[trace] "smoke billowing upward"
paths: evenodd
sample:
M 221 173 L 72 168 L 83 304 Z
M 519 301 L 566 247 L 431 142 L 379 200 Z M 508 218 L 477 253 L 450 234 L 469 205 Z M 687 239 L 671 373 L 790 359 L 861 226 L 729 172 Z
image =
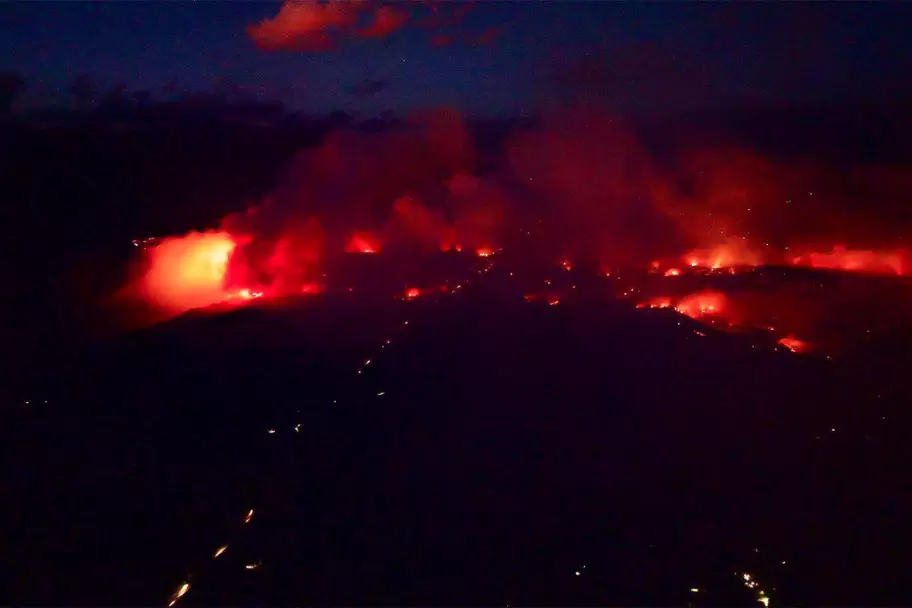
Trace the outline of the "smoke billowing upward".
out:
M 326 260 L 345 253 L 426 254 L 442 251 L 478 252 L 515 244 L 518 232 L 530 235 L 526 253 L 561 259 L 586 259 L 608 264 L 648 265 L 652 259 L 672 260 L 678 265 L 717 267 L 740 265 L 793 264 L 905 275 L 910 269 L 902 238 L 909 225 L 900 199 L 909 190 L 904 166 L 865 167 L 846 173 L 812 161 L 782 163 L 743 147 L 711 148 L 694 141 L 659 159 L 633 130 L 614 117 L 585 111 L 552 116 L 536 128 L 518 128 L 507 136 L 496 169 L 480 170 L 479 153 L 470 128 L 456 111 L 440 110 L 415 116 L 406 126 L 377 133 L 346 131 L 331 134 L 319 147 L 300 151 L 270 195 L 244 213 L 224 217 L 215 233 L 168 240 L 152 255 L 141 293 L 175 311 L 242 294 L 296 294 L 319 281 Z M 203 290 L 197 271 L 172 273 L 173 255 L 197 256 L 196 246 L 208 247 L 210 241 L 225 244 L 218 252 L 228 256 L 220 272 L 206 270 Z

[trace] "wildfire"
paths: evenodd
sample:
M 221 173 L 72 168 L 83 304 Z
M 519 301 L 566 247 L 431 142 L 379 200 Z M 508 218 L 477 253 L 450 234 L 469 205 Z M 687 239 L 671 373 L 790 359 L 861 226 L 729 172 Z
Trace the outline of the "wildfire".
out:
M 406 299 L 413 299 L 419 297 L 421 294 L 421 290 L 415 287 L 411 287 L 406 289 L 405 294 Z
M 726 297 L 723 293 L 714 291 L 704 291 L 692 294 L 681 299 L 675 304 L 675 310 L 680 313 L 695 319 L 707 315 L 719 314 L 725 309 L 726 301 Z
M 684 261 L 691 267 L 718 269 L 725 267 L 742 266 L 757 266 L 763 263 L 764 256 L 754 250 L 743 240 L 732 240 L 723 244 L 708 248 L 693 250 L 683 256 Z
M 777 343 L 787 348 L 792 352 L 798 354 L 806 352 L 810 349 L 810 345 L 806 342 L 794 337 L 794 336 L 789 335 L 778 340 Z
M 664 276 L 668 277 L 673 276 L 678 276 L 682 273 L 681 272 L 678 268 L 669 268 L 664 274 Z
M 637 305 L 637 308 L 643 308 L 647 307 L 652 308 L 667 308 L 671 307 L 671 299 L 666 297 L 661 297 L 659 298 L 655 298 L 647 303 L 642 303 Z
M 247 288 L 246 288 L 239 291 L 237 295 L 243 299 L 253 299 L 258 298 L 263 296 L 263 291 L 253 291 Z
M 636 308 L 650 308 L 661 309 L 672 308 L 677 312 L 695 319 L 710 315 L 722 314 L 726 307 L 726 298 L 723 293 L 715 291 L 702 291 L 679 298 L 676 302 L 670 297 L 665 296 L 653 298 L 647 302 L 638 304 Z
M 477 256 L 482 257 L 491 257 L 494 253 L 494 249 L 486 247 L 477 248 L 476 252 Z
M 357 232 L 351 237 L 346 246 L 345 251 L 349 253 L 375 254 L 380 251 L 380 246 L 378 240 L 370 234 L 365 232 Z
M 324 292 L 324 286 L 318 283 L 313 282 L 309 282 L 304 284 L 301 289 L 301 293 L 306 294 L 318 294 Z
M 142 282 L 142 289 L 146 297 L 155 304 L 163 308 L 178 312 L 193 308 L 206 306 L 226 300 L 235 295 L 225 289 L 224 282 L 229 260 L 238 243 L 226 232 L 207 232 L 203 233 L 191 233 L 185 236 L 167 238 L 149 248 L 149 265 Z
M 849 249 L 841 245 L 835 245 L 829 253 L 821 252 L 810 252 L 806 254 L 793 257 L 790 262 L 794 265 L 807 266 L 814 268 L 831 269 L 859 272 L 905 275 L 905 261 L 908 257 L 908 253 L 902 250 L 882 251 Z

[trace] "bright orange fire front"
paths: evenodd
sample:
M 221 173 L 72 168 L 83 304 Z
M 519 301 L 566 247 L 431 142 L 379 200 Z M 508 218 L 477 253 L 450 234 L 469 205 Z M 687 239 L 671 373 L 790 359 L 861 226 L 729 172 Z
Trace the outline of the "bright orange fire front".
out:
M 226 291 L 224 281 L 229 260 L 237 244 L 229 233 L 221 232 L 194 233 L 181 237 L 166 238 L 150 250 L 149 265 L 142 282 L 142 288 L 145 296 L 158 306 L 176 312 L 209 305 L 223 301 L 237 294 Z
M 675 309 L 680 313 L 693 318 L 699 318 L 706 315 L 720 314 L 724 311 L 726 303 L 726 298 L 724 294 L 720 292 L 710 291 L 704 291 L 692 294 L 683 298 L 676 303 Z

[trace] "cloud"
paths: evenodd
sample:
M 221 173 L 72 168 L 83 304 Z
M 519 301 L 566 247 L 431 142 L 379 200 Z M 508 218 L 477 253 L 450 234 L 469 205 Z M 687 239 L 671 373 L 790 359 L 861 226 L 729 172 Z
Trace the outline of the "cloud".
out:
M 427 0 L 414 4 L 386 4 L 370 0 L 285 0 L 276 16 L 248 26 L 248 35 L 259 49 L 266 51 L 326 52 L 335 50 L 345 43 L 354 40 L 376 40 L 386 38 L 410 25 L 431 32 L 430 43 L 434 47 L 448 46 L 457 42 L 472 46 L 489 45 L 500 31 L 500 27 L 492 27 L 479 32 L 464 32 L 451 30 L 459 27 L 473 6 L 472 1 L 448 4 L 435 0 Z
M 285 0 L 276 17 L 248 26 L 248 35 L 260 50 L 272 51 L 324 52 L 334 50 L 348 38 L 385 38 L 403 27 L 410 17 L 407 13 L 393 6 L 375 6 L 359 0 Z M 367 14 L 367 25 L 359 26 L 359 22 L 364 20 Z
M 363 38 L 384 38 L 403 27 L 408 22 L 408 14 L 392 6 L 383 6 L 378 8 L 374 11 L 373 18 L 373 22 L 366 27 L 359 30 L 358 35 Z
M 387 87 L 389 83 L 387 80 L 371 80 L 367 79 L 352 86 L 348 91 L 351 94 L 357 96 L 368 96 L 373 95 L 381 91 Z

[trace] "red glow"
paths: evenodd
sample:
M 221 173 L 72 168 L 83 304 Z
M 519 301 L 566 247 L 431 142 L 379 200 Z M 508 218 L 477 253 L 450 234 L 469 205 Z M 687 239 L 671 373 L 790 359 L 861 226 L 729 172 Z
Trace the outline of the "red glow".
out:
M 901 275 L 905 274 L 905 261 L 908 257 L 908 253 L 903 250 L 884 251 L 862 250 L 849 249 L 841 245 L 835 245 L 830 253 L 818 252 L 810 252 L 806 254 L 793 257 L 791 261 L 793 265 L 808 266 L 813 268 L 834 269 L 847 271 Z
M 726 297 L 724 293 L 713 291 L 705 291 L 692 294 L 680 299 L 675 305 L 675 310 L 682 314 L 696 319 L 706 315 L 710 315 L 719 314 L 723 312 L 726 306 Z
M 784 346 L 790 350 L 791 352 L 800 354 L 810 350 L 810 345 L 806 342 L 789 335 L 778 340 L 777 343 Z
M 306 294 L 318 294 L 324 291 L 324 288 L 322 284 L 310 282 L 303 285 L 301 289 L 301 293 Z
M 675 268 L 669 268 L 663 275 L 667 277 L 672 276 L 678 276 L 682 273 L 679 269 Z
M 733 240 L 727 243 L 708 248 L 694 250 L 684 255 L 683 258 L 689 266 L 716 269 L 737 266 L 758 266 L 764 262 L 764 257 L 760 252 L 753 250 L 744 240 Z
M 571 271 L 572 269 L 572 265 L 569 260 L 563 260 L 561 263 L 562 267 L 567 271 Z
M 370 234 L 365 232 L 357 232 L 351 237 L 346 246 L 345 251 L 349 253 L 354 253 L 373 254 L 380 251 L 380 245 L 378 240 Z
M 224 281 L 229 260 L 236 247 L 236 241 L 226 232 L 209 232 L 205 233 L 191 233 L 185 236 L 167 238 L 149 249 L 149 265 L 142 282 L 142 291 L 149 300 L 162 308 L 177 312 L 210 305 L 230 298 L 233 294 L 225 289 Z
M 478 248 L 476 251 L 477 256 L 482 257 L 488 257 L 494 254 L 494 250 L 490 248 L 484 247 L 482 248 Z
M 407 288 L 405 292 L 405 297 L 408 299 L 412 299 L 416 298 L 421 295 L 421 289 L 413 287 L 411 288 Z
M 640 308 L 648 307 L 651 308 L 667 308 L 671 307 L 671 299 L 667 297 L 661 297 L 653 299 L 647 303 L 643 304 L 638 304 L 637 307 Z
M 238 291 L 237 296 L 243 299 L 255 299 L 263 296 L 263 291 L 253 291 L 247 288 Z

